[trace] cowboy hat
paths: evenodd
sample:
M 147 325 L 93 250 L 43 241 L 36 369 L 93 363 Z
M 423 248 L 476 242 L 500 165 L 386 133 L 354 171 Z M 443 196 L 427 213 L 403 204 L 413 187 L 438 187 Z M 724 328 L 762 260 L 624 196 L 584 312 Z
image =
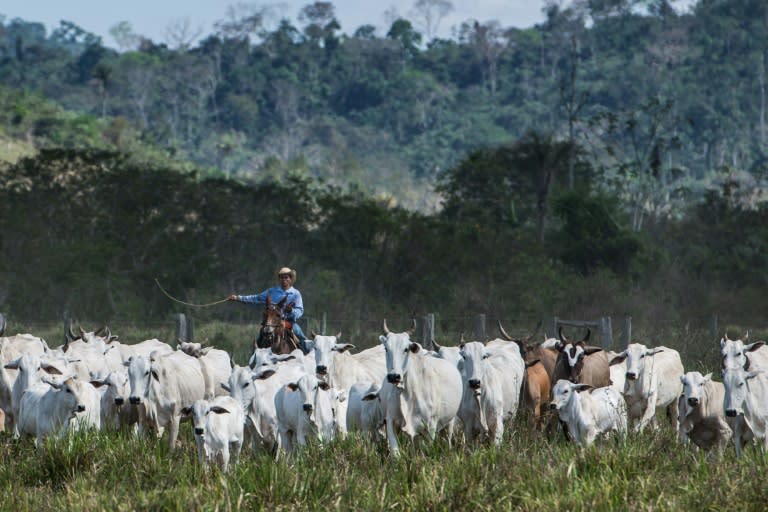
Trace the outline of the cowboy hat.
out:
M 282 275 L 287 274 L 291 276 L 291 280 L 295 282 L 296 278 L 296 271 L 288 267 L 281 267 L 276 273 L 276 274 L 278 278 Z

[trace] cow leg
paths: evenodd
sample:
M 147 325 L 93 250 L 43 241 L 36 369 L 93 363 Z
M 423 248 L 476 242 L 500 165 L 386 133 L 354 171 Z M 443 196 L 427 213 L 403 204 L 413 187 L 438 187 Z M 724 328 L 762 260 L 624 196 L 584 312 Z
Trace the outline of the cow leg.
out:
M 174 413 L 170 421 L 169 438 L 169 446 L 171 451 L 175 450 L 177 438 L 178 437 L 179 425 L 180 418 L 178 413 L 174 411 Z
M 243 442 L 242 439 L 241 440 L 235 441 L 230 444 L 230 448 L 232 452 L 235 464 L 238 464 Z
M 490 433 L 493 437 L 493 441 L 496 446 L 500 445 L 502 441 L 504 432 L 504 425 L 503 418 L 501 413 L 497 413 L 495 416 L 495 419 L 490 429 L 489 435 Z
M 220 452 L 222 472 L 228 472 L 229 466 L 230 456 L 229 443 L 225 442 L 222 447 Z
M 205 458 L 206 456 L 205 451 L 205 447 L 203 439 L 199 436 L 195 436 L 196 445 L 197 445 L 198 458 L 201 465 L 205 465 Z
M 399 457 L 399 448 L 394 427 L 393 422 L 391 418 L 387 418 L 386 425 L 387 434 L 387 438 L 391 454 L 395 457 Z
M 678 430 L 679 426 L 679 400 L 674 400 L 668 405 L 667 410 L 668 416 L 674 430 Z

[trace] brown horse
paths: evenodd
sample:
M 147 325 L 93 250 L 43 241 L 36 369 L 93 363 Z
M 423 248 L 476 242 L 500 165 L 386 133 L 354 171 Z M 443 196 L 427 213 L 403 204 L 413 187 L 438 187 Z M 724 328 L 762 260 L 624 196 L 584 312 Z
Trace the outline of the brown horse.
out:
M 274 354 L 287 354 L 298 348 L 298 341 L 290 328 L 291 324 L 282 318 L 282 313 L 287 297 L 283 298 L 280 302 L 276 303 L 272 302 L 269 296 L 267 296 L 265 306 L 262 317 L 261 327 L 254 348 L 270 348 Z

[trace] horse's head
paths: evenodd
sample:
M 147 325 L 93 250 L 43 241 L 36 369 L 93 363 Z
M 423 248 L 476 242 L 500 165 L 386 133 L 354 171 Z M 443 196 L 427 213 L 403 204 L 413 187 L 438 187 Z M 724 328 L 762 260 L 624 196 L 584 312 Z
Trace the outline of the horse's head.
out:
M 271 347 L 276 354 L 288 353 L 296 347 L 291 343 L 286 343 L 286 327 L 283 322 L 282 314 L 287 297 L 285 297 L 277 303 L 273 303 L 268 295 L 263 313 L 260 334 L 261 344 L 259 348 Z

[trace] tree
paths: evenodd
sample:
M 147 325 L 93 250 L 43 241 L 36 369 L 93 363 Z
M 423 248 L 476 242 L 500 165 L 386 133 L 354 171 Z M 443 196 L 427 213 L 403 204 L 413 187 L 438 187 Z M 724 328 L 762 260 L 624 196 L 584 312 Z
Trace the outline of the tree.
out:
M 418 18 L 420 26 L 425 34 L 427 42 L 431 41 L 435 36 L 438 31 L 440 23 L 444 18 L 454 10 L 453 2 L 450 0 L 415 0 L 413 7 L 413 14 Z

